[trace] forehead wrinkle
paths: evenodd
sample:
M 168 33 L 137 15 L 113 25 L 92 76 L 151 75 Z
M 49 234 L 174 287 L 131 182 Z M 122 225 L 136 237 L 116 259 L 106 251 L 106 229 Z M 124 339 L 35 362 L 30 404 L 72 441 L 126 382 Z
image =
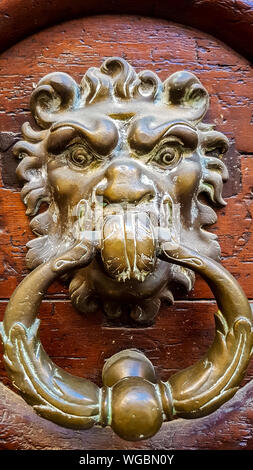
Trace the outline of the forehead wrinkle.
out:
M 48 140 L 48 150 L 55 148 L 57 150 L 61 147 L 65 147 L 75 136 L 83 136 L 91 147 L 98 153 L 102 155 L 105 155 L 112 151 L 118 142 L 118 129 L 111 119 L 104 117 L 102 118 L 90 119 L 88 126 L 81 121 L 68 119 L 64 121 L 58 122 L 53 125 L 50 130 L 50 134 Z
M 197 132 L 194 127 L 183 121 L 166 121 L 156 126 L 154 118 L 150 116 L 145 117 L 140 119 L 136 119 L 129 128 L 128 135 L 128 140 L 131 147 L 143 153 L 151 150 L 159 141 L 159 140 L 167 135 L 175 136 L 177 140 L 187 147 L 194 149 L 196 148 L 198 141 Z

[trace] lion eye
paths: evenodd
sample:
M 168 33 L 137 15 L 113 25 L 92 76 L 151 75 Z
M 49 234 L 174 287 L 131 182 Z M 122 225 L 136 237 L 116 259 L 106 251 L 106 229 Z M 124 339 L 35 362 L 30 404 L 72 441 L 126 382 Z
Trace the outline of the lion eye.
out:
M 91 162 L 91 157 L 87 150 L 82 146 L 78 146 L 71 149 L 69 149 L 69 158 L 71 162 L 75 165 L 79 167 L 84 167 L 88 166 Z
M 159 165 L 164 166 L 169 166 L 174 164 L 178 161 L 180 156 L 179 149 L 175 147 L 176 148 L 172 147 L 168 148 L 169 147 L 165 147 L 161 149 L 157 152 L 155 159 L 155 160 Z

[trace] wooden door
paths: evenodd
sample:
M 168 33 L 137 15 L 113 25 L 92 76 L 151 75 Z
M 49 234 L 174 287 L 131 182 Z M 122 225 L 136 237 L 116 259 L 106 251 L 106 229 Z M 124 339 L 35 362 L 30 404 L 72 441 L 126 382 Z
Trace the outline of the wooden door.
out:
M 179 69 L 193 72 L 201 81 L 210 94 L 211 102 L 205 122 L 212 123 L 229 138 L 231 146 L 224 159 L 229 171 L 229 181 L 225 184 L 223 193 L 228 206 L 218 210 L 218 220 L 210 230 L 218 234 L 222 255 L 222 263 L 236 278 L 252 303 L 253 275 L 252 203 L 253 169 L 252 94 L 253 86 L 253 73 L 249 60 L 253 37 L 252 23 L 253 7 L 247 2 L 228 2 L 228 10 L 224 9 L 223 2 L 199 2 L 192 2 L 191 10 L 184 2 L 173 2 L 165 8 L 164 2 L 140 2 L 139 11 L 129 2 L 120 2 L 115 8 L 84 6 L 79 1 L 70 7 L 67 1 L 51 3 L 31 7 L 32 2 L 26 0 L 19 6 L 17 2 L 3 1 L 1 11 L 3 52 L 0 56 L 0 80 L 2 92 L 0 98 L 1 132 L 0 136 L 1 174 L 0 205 L 1 209 L 0 320 L 2 320 L 8 300 L 17 285 L 28 272 L 25 266 L 26 243 L 33 237 L 20 195 L 20 186 L 15 174 L 16 160 L 12 153 L 12 146 L 19 139 L 21 125 L 30 118 L 28 103 L 34 85 L 45 75 L 56 70 L 69 73 L 79 83 L 88 67 L 99 66 L 105 58 L 112 56 L 124 57 L 138 71 L 149 69 L 157 73 L 162 80 Z M 158 375 L 163 381 L 171 374 L 190 365 L 203 355 L 211 343 L 214 335 L 214 313 L 217 307 L 212 294 L 202 279 L 198 278 L 194 289 L 189 296 L 180 291 L 173 307 L 163 304 L 154 324 L 148 327 L 139 327 L 107 319 L 100 311 L 91 315 L 80 315 L 70 304 L 67 287 L 59 282 L 53 284 L 43 302 L 40 315 L 42 344 L 55 363 L 75 375 L 88 378 L 100 385 L 104 360 L 122 349 L 137 348 L 145 352 L 156 368 Z M 253 391 L 253 361 L 249 367 L 241 388 L 230 401 L 208 417 L 191 420 L 182 420 L 164 424 L 158 434 L 152 438 L 141 442 L 127 442 L 115 435 L 111 429 L 95 427 L 89 430 L 79 431 L 63 428 L 40 417 L 12 390 L 3 365 L 1 351 L 0 360 L 0 404 L 1 448 L 6 449 L 190 449 L 253 449 L 252 419 Z

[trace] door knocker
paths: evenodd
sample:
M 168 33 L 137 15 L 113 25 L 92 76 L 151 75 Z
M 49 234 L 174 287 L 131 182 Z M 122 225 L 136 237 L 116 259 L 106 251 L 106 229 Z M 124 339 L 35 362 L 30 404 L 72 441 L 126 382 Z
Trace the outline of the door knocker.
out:
M 154 435 L 165 421 L 180 418 L 197 418 L 211 413 L 234 395 L 242 379 L 249 361 L 253 345 L 252 316 L 248 300 L 237 282 L 219 262 L 220 249 L 215 235 L 204 229 L 216 221 L 216 215 L 211 205 L 225 204 L 222 198 L 223 181 L 229 176 L 221 158 L 228 148 L 228 139 L 213 126 L 200 122 L 208 109 L 209 100 L 207 91 L 193 74 L 185 71 L 175 73 L 162 83 L 154 72 L 146 71 L 138 73 L 122 58 L 109 58 L 98 68 L 89 68 L 79 86 L 69 75 L 59 72 L 49 74 L 38 83 L 31 96 L 31 110 L 40 130 L 34 130 L 27 122 L 22 126 L 23 139 L 15 145 L 14 151 L 20 160 L 16 173 L 25 182 L 21 194 L 31 220 L 31 227 L 37 238 L 28 243 L 27 265 L 32 271 L 19 285 L 10 299 L 1 328 L 5 364 L 12 382 L 26 400 L 42 416 L 64 426 L 81 429 L 95 425 L 111 426 L 118 435 L 127 440 L 142 440 Z M 183 284 L 190 290 L 193 286 L 195 272 L 200 274 L 211 288 L 218 305 L 215 339 L 206 355 L 195 364 L 173 375 L 165 383 L 157 379 L 153 365 L 143 353 L 134 349 L 120 351 L 106 361 L 102 372 L 103 388 L 85 379 L 73 376 L 54 364 L 40 344 L 37 316 L 41 301 L 51 283 L 59 276 L 68 280 L 70 296 L 74 307 L 90 314 L 100 305 L 108 316 L 114 318 L 127 313 L 138 324 L 151 324 L 164 296 L 173 299 L 173 284 Z M 47 209 L 39 213 L 42 200 L 48 203 Z

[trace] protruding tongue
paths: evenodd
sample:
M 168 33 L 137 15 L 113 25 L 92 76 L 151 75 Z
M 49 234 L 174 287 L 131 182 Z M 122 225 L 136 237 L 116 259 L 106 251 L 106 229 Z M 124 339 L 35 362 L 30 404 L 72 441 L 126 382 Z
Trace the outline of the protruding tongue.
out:
M 119 281 L 123 281 L 127 279 L 136 279 L 142 282 L 153 269 L 155 261 L 155 240 L 153 227 L 147 214 L 143 213 L 135 213 L 128 212 L 126 213 L 116 214 L 105 217 L 102 233 L 102 239 L 101 254 L 105 269 L 111 276 Z

